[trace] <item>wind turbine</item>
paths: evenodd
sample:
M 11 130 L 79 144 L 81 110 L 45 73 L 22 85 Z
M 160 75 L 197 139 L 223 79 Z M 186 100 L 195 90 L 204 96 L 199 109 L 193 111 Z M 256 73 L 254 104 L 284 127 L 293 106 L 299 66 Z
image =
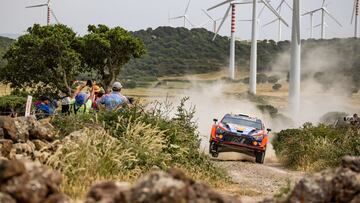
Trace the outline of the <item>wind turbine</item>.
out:
M 326 0 L 323 0 L 323 2 L 321 8 L 316 9 L 303 14 L 302 16 L 309 15 L 310 15 L 311 21 L 311 26 L 312 24 L 312 20 L 313 14 L 319 11 L 321 11 L 321 39 L 324 39 L 325 37 L 325 16 L 327 15 L 335 22 L 341 27 L 342 27 L 342 25 L 327 9 L 325 4 Z M 311 28 L 312 30 L 312 25 Z
M 47 8 L 47 25 L 50 25 L 51 22 L 50 17 L 51 19 L 51 14 L 55 19 L 58 24 L 59 22 L 55 14 L 51 8 L 51 4 L 50 0 L 48 0 L 47 3 L 43 4 L 36 5 L 30 6 L 25 7 L 28 8 L 42 7 L 46 6 Z
M 278 22 L 278 41 L 281 41 L 282 37 L 282 23 L 283 23 L 280 18 L 277 18 L 273 20 L 268 23 L 266 23 L 266 24 L 262 26 L 265 27 L 276 22 Z M 282 0 L 279 5 L 276 9 L 276 10 L 280 15 L 281 13 L 283 4 L 284 5 L 286 5 L 292 12 L 292 9 L 290 5 L 288 4 L 286 0 Z
M 191 1 L 192 0 L 189 0 L 187 6 L 183 15 L 171 18 L 169 18 L 169 22 L 171 20 L 179 19 L 183 19 L 183 26 L 186 27 L 186 22 L 188 22 L 193 28 L 194 26 L 190 21 L 187 16 L 187 14 Z
M 298 116 L 300 105 L 300 80 L 301 74 L 300 76 L 301 64 L 301 20 L 300 15 L 301 3 L 300 5 L 301 0 L 293 0 L 293 7 L 292 26 L 291 49 L 291 65 L 289 83 L 289 103 L 293 116 Z
M 212 20 L 213 26 L 213 31 L 215 34 L 217 27 L 217 22 L 223 19 L 223 18 L 214 19 L 206 10 L 202 9 L 202 10 L 207 16 L 210 20 L 211 22 Z
M 354 33 L 354 37 L 357 38 L 358 27 L 358 23 L 359 9 L 359 0 L 354 0 L 353 15 L 352 13 L 351 25 L 353 22 L 355 17 L 355 23 L 354 25 L 355 27 L 354 30 L 355 28 Z

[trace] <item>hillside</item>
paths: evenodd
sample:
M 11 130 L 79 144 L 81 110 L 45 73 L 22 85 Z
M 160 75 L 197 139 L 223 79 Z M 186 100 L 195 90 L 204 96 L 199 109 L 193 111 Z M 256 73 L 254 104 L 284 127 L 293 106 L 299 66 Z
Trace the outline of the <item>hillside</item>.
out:
M 5 62 L 3 61 L 2 57 L 6 50 L 11 44 L 14 40 L 13 40 L 9 38 L 0 36 L 0 66 L 4 65 Z
M 229 39 L 226 37 L 218 36 L 215 41 L 212 41 L 213 33 L 203 29 L 194 29 L 190 30 L 183 28 L 161 27 L 154 30 L 150 28 L 146 30 L 142 30 L 132 33 L 143 40 L 148 50 L 148 54 L 140 60 L 133 61 L 124 68 L 123 75 L 139 75 L 156 76 L 189 74 L 198 73 L 202 73 L 219 70 L 221 66 L 226 66 L 228 62 L 229 48 Z M 275 54 L 280 51 L 279 48 L 274 41 L 260 41 L 259 47 L 263 52 L 259 53 L 259 69 L 267 68 Z M 236 63 L 242 65 L 246 65 L 250 56 L 250 43 L 246 42 L 236 42 L 236 49 L 237 54 Z

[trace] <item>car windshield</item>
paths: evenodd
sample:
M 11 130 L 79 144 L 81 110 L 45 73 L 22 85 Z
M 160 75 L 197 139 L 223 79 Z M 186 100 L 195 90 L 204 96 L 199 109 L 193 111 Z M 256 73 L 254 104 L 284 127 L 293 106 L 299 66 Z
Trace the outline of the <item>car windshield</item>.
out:
M 260 130 L 262 129 L 262 123 L 260 122 L 253 121 L 249 119 L 239 118 L 227 116 L 223 118 L 222 123 L 227 123 L 234 124 L 247 127 L 251 127 Z

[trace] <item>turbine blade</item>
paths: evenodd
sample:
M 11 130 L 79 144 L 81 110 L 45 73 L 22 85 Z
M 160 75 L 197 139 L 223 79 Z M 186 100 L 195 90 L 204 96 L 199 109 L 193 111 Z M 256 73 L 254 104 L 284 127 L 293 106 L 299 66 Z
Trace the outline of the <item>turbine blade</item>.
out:
M 60 24 L 60 23 L 53 10 L 51 9 L 50 11 L 53 16 L 58 24 Z
M 323 0 L 322 5 L 322 7 L 324 7 L 326 0 Z
M 284 0 L 282 0 L 278 7 L 277 6 L 276 10 L 279 10 L 284 2 L 286 1 Z
M 322 24 L 318 24 L 318 25 L 312 27 L 315 28 L 322 26 Z
M 317 9 L 307 12 L 301 15 L 303 16 L 311 14 L 316 12 L 322 10 L 322 8 L 318 8 L 320 9 Z
M 211 20 L 216 21 L 207 13 L 209 12 L 206 12 L 203 8 L 202 10 Z
M 214 41 L 220 30 L 228 16 L 230 12 L 231 6 L 230 4 L 229 6 L 223 18 L 223 19 L 220 24 L 212 40 L 213 41 Z
M 180 19 L 180 18 L 184 18 L 184 16 L 177 16 L 179 17 L 175 17 L 169 18 L 169 20 Z
M 191 1 L 192 0 L 189 0 L 189 1 L 185 10 L 184 16 L 185 15 L 186 15 L 187 12 L 189 8 Z
M 285 3 L 285 4 L 290 10 L 294 10 L 293 9 L 289 4 L 289 2 L 288 4 L 286 0 Z
M 330 18 L 334 20 L 340 27 L 343 27 L 341 23 L 328 11 L 326 10 L 328 9 L 323 8 L 326 13 L 327 14 L 328 14 Z
M 228 3 L 232 3 L 231 2 L 236 0 L 227 0 L 223 2 L 212 7 L 207 9 L 207 11 L 209 11 L 216 8 Z
M 265 27 L 273 23 L 274 23 L 280 19 L 275 19 L 263 25 L 262 27 Z
M 28 6 L 24 8 L 32 8 L 39 7 L 48 6 L 48 4 L 40 4 L 38 5 Z
M 258 15 L 258 18 L 260 18 L 260 16 L 261 16 L 263 12 L 266 7 L 265 4 L 260 11 Z
M 193 27 L 195 27 L 193 23 L 191 23 L 189 19 L 185 16 L 184 16 L 186 21 Z
M 288 27 L 289 27 L 289 26 L 285 20 L 279 15 L 281 14 L 278 14 L 278 13 L 269 3 L 264 0 L 262 0 L 262 1 L 266 7 L 268 7 L 271 12 L 276 16 Z

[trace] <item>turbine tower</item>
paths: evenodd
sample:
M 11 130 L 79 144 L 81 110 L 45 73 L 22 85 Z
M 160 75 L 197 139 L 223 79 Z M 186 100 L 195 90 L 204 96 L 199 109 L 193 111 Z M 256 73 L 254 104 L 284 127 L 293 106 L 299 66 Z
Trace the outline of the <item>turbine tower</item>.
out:
M 50 25 L 51 23 L 51 15 L 53 16 L 57 23 L 59 23 L 59 22 L 55 14 L 51 8 L 51 4 L 50 0 L 48 0 L 47 3 L 43 4 L 36 5 L 30 6 L 25 7 L 28 8 L 32 8 L 41 7 L 45 7 L 46 5 L 47 9 L 47 25 Z
M 278 41 L 281 41 L 282 39 L 282 25 L 283 23 L 280 18 L 277 18 L 273 20 L 268 23 L 266 23 L 266 24 L 262 26 L 265 27 L 271 24 L 278 22 Z M 286 5 L 292 12 L 292 9 L 290 5 L 288 4 L 286 0 L 282 0 L 279 5 L 276 9 L 276 11 L 280 14 L 281 14 L 283 5 Z
M 354 37 L 357 38 L 358 28 L 358 24 L 359 8 L 359 0 L 354 0 L 353 15 L 352 13 L 351 25 L 353 22 L 355 17 L 354 30 Z
M 195 26 L 192 24 L 187 16 L 187 14 L 191 1 L 192 0 L 189 0 L 187 6 L 183 15 L 171 18 L 169 18 L 169 22 L 171 20 L 179 19 L 183 19 L 183 27 L 186 28 L 186 22 L 187 22 L 193 27 Z
M 300 83 L 301 71 L 300 73 L 301 67 L 301 22 L 300 13 L 301 3 L 300 5 L 301 0 L 293 0 L 293 7 L 292 26 L 291 49 L 291 62 L 289 91 L 289 105 L 293 116 L 298 116 L 300 108 Z

